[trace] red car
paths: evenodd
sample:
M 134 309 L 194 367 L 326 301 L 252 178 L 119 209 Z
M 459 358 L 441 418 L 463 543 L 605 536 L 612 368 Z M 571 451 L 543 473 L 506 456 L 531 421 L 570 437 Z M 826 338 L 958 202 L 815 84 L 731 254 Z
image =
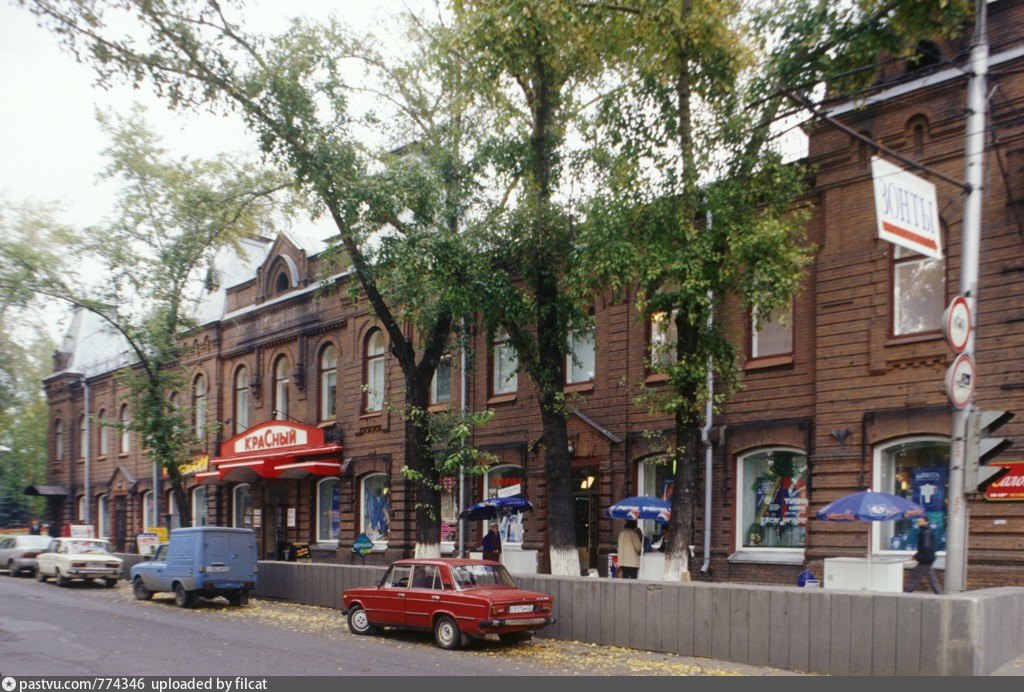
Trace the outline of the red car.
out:
M 351 589 L 344 592 L 342 598 L 350 632 L 358 635 L 377 634 L 385 627 L 433 631 L 436 644 L 445 649 L 456 649 L 472 639 L 495 633 L 506 644 L 528 641 L 536 630 L 552 623 L 553 598 L 549 595 L 519 589 L 503 565 L 492 561 L 461 559 L 411 559 L 394 562 L 377 586 Z

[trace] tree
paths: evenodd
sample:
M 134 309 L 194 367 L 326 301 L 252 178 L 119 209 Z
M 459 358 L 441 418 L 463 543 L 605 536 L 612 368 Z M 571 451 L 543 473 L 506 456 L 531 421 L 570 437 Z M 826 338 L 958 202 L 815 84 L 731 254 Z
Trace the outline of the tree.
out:
M 424 557 L 439 554 L 439 478 L 425 417 L 431 381 L 459 317 L 470 312 L 464 305 L 472 294 L 472 253 L 462 251 L 460 225 L 473 198 L 472 152 L 464 153 L 464 133 L 475 121 L 466 115 L 472 104 L 460 87 L 459 67 L 431 48 L 425 36 L 445 28 L 415 19 L 417 47 L 407 60 L 389 64 L 366 42 L 352 39 L 334 19 L 319 25 L 296 19 L 282 35 L 267 37 L 250 34 L 231 20 L 217 0 L 173 0 L 114 2 L 66 0 L 35 0 L 24 3 L 54 30 L 70 51 L 96 69 L 102 84 L 122 77 L 137 86 L 146 80 L 176 108 L 208 108 L 239 113 L 269 158 L 293 175 L 306 194 L 313 213 L 326 213 L 338 228 L 337 259 L 345 266 L 351 265 L 361 289 L 389 339 L 391 351 L 404 375 L 405 463 L 416 482 L 416 554 Z M 349 95 L 370 91 L 392 105 L 396 126 L 389 120 L 359 119 L 349 111 Z M 368 66 L 377 80 L 366 87 L 349 84 L 343 76 L 352 62 Z M 353 130 L 377 124 L 376 137 L 389 144 L 376 148 L 358 142 Z
M 677 581 L 686 569 L 693 530 L 702 419 L 707 398 L 708 367 L 710 363 L 718 386 L 717 402 L 737 381 L 735 342 L 710 318 L 713 306 L 735 298 L 759 320 L 792 299 L 810 255 L 803 239 L 799 200 L 805 173 L 798 164 L 784 165 L 770 127 L 781 115 L 792 89 L 808 98 L 838 95 L 870 83 L 879 51 L 898 53 L 914 46 L 921 36 L 935 33 L 939 11 L 955 27 L 965 3 L 892 2 L 835 3 L 797 0 L 782 5 L 736 0 L 655 0 L 633 9 L 617 7 L 618 56 L 615 61 L 623 88 L 602 100 L 602 116 L 592 134 L 602 162 L 607 192 L 590 207 L 589 243 L 602 258 L 591 266 L 625 291 L 638 281 L 642 318 L 671 324 L 676 338 L 665 348 L 654 347 L 649 367 L 668 375 L 667 393 L 649 392 L 646 401 L 674 418 L 674 440 L 669 441 L 675 469 L 665 578 Z
M 170 160 L 137 111 L 124 119 L 99 118 L 112 143 L 105 152 L 109 165 L 102 175 L 121 184 L 113 217 L 79 234 L 54 233 L 37 224 L 27 225 L 0 240 L 0 289 L 25 301 L 31 298 L 53 299 L 91 311 L 125 341 L 134 361 L 119 373 L 130 389 L 134 410 L 129 428 L 139 432 L 153 460 L 168 472 L 180 518 L 189 517 L 180 465 L 190 459 L 197 438 L 204 438 L 207 430 L 191 430 L 188 413 L 175 407 L 169 395 L 181 389 L 183 373 L 178 365 L 183 335 L 196 326 L 191 316 L 217 252 L 235 245 L 239 239 L 264 231 L 273 223 L 275 206 L 273 195 L 289 187 L 292 181 L 227 156 L 210 161 Z M 103 277 L 92 282 L 87 276 Z

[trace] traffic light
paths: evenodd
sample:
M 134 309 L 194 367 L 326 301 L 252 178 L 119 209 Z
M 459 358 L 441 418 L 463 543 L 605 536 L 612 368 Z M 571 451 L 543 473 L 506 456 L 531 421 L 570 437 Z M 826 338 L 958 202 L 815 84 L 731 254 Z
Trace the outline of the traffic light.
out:
M 1009 438 L 991 437 L 992 433 L 1014 418 L 1014 413 L 1009 411 L 979 411 L 971 412 L 968 420 L 966 440 L 965 469 L 965 492 L 971 493 L 981 491 L 989 484 L 1005 474 L 1006 470 L 1000 467 L 990 467 L 986 465 L 1013 444 Z

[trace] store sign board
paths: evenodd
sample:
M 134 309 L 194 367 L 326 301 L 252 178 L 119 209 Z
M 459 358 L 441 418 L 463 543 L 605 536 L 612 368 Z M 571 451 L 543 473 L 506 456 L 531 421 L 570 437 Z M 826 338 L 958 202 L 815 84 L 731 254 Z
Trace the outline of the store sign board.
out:
M 1024 501 L 1024 462 L 1001 462 L 993 466 L 1000 466 L 1008 470 L 1003 476 L 986 487 L 984 496 L 987 501 Z
M 935 188 L 933 184 L 878 157 L 872 157 L 872 170 L 878 233 L 879 238 L 932 258 L 942 259 L 941 236 Z
M 515 485 L 511 485 L 504 487 L 498 488 L 497 492 L 497 496 L 501 498 L 519 496 L 522 492 L 522 487 L 520 483 L 516 483 Z

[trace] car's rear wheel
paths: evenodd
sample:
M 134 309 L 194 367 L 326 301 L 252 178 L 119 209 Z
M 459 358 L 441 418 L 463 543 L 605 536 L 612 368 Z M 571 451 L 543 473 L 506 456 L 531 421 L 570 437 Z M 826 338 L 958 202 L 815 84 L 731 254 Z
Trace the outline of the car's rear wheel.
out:
M 349 611 L 347 618 L 348 627 L 353 634 L 360 635 L 374 635 L 378 634 L 382 631 L 378 626 L 371 624 L 365 611 L 360 605 L 355 605 Z
M 437 618 L 434 627 L 434 634 L 435 642 L 441 649 L 452 650 L 458 649 L 462 642 L 462 635 L 454 619 L 447 615 L 442 615 Z
M 7 563 L 7 568 L 9 576 L 14 577 L 18 577 L 18 569 L 17 571 L 14 565 L 12 560 Z
M 36 579 L 40 582 L 45 583 L 47 580 L 47 576 L 36 566 L 35 573 Z
M 70 580 L 64 576 L 60 573 L 59 569 L 55 569 L 56 585 L 59 587 L 66 587 L 70 584 Z
M 118 580 L 117 578 L 111 578 L 107 578 L 103 579 L 103 583 L 106 588 L 112 588 L 116 587 Z
M 226 597 L 230 605 L 235 606 L 243 606 L 248 605 L 248 591 L 238 591 L 227 595 Z
M 175 604 L 180 608 L 191 608 L 195 602 L 195 598 L 193 593 L 185 589 L 181 583 L 176 583 L 174 587 Z
M 499 634 L 499 638 L 503 645 L 513 645 L 527 642 L 531 640 L 533 635 L 529 632 L 513 632 L 511 633 L 503 633 Z
M 153 598 L 154 592 L 147 588 L 140 577 L 136 577 L 133 581 L 132 586 L 135 599 L 143 601 L 150 600 Z

